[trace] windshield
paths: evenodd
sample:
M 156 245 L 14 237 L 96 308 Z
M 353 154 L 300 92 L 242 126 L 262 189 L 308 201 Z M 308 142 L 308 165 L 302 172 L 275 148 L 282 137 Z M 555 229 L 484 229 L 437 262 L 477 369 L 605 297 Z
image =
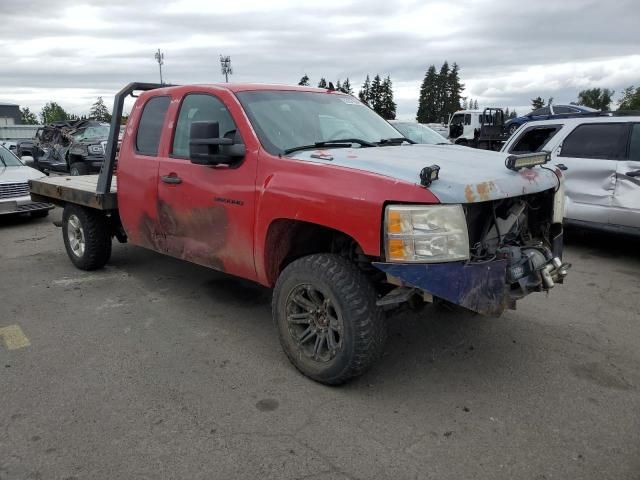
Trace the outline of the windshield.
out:
M 79 140 L 100 139 L 107 138 L 111 127 L 107 124 L 101 124 L 103 125 L 87 127 L 82 131 L 78 133 L 76 138 Z
M 342 94 L 298 91 L 245 91 L 236 94 L 250 119 L 264 148 L 273 155 L 282 154 L 287 150 L 296 147 L 335 140 L 354 139 L 374 143 L 386 139 L 400 137 L 398 131 L 370 109 L 354 97 Z
M 393 123 L 393 126 L 399 130 L 402 134 L 411 140 L 420 144 L 447 144 L 451 143 L 441 135 L 430 128 L 424 125 L 417 123 Z
M 453 125 L 463 125 L 464 123 L 464 114 L 455 114 L 452 118 L 450 124 Z
M 23 165 L 19 159 L 14 154 L 4 147 L 0 145 L 0 166 L 9 167 L 18 167 Z

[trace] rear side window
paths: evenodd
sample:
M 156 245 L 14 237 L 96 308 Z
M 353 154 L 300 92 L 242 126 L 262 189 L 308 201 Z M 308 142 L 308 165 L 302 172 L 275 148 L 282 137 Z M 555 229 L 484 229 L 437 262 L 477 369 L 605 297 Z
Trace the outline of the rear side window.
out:
M 584 124 L 579 126 L 564 140 L 560 155 L 562 157 L 569 157 L 618 160 L 625 158 L 629 128 L 627 123 L 608 123 L 606 124 Z
M 546 127 L 536 127 L 527 129 L 518 139 L 510 149 L 509 152 L 518 154 L 527 153 L 540 152 L 553 136 L 560 130 L 561 126 L 550 126 Z
M 555 114 L 567 114 L 572 113 L 575 111 L 574 110 L 568 107 L 562 106 L 554 106 L 553 109 Z
M 152 156 L 156 156 L 158 152 L 158 148 L 165 116 L 170 102 L 170 97 L 163 96 L 161 97 L 154 97 L 148 100 L 144 107 L 138 127 L 136 138 L 136 150 L 139 154 Z
M 640 123 L 635 123 L 637 124 L 633 124 L 633 128 L 632 133 L 630 145 L 629 156 L 629 160 L 640 161 Z
M 469 114 L 465 114 L 464 119 L 464 124 L 467 125 L 471 125 L 471 115 Z

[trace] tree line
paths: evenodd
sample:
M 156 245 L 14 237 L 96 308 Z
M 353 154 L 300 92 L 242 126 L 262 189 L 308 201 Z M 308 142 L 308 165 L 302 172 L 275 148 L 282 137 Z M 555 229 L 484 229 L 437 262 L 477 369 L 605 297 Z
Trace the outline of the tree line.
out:
M 370 107 L 385 119 L 392 120 L 396 118 L 396 103 L 394 103 L 392 82 L 390 76 L 383 78 L 378 74 L 375 75 L 372 82 L 368 73 L 365 80 L 358 94 L 359 99 Z M 321 77 L 317 85 L 320 88 L 330 88 L 351 95 L 355 94 L 348 77 L 342 83 L 339 78 L 336 83 L 328 82 L 325 77 Z M 297 84 L 301 86 L 310 86 L 310 79 L 306 73 Z
M 590 88 L 579 92 L 576 101 L 570 102 L 573 105 L 584 106 L 596 109 L 602 111 L 610 111 L 614 99 L 615 91 L 607 88 Z M 622 94 L 618 102 L 618 111 L 623 111 L 640 110 L 640 87 L 629 86 L 623 90 Z M 546 101 L 539 96 L 531 100 L 531 105 L 533 110 L 552 105 L 554 100 L 552 96 Z
M 38 119 L 43 124 L 61 121 L 66 121 L 85 120 L 89 118 L 99 121 L 107 123 L 111 121 L 111 114 L 102 97 L 100 95 L 90 109 L 88 116 L 69 113 L 61 106 L 57 102 L 51 101 L 45 104 L 42 108 L 38 116 L 27 107 L 21 109 L 21 118 L 22 124 L 33 125 L 38 124 Z

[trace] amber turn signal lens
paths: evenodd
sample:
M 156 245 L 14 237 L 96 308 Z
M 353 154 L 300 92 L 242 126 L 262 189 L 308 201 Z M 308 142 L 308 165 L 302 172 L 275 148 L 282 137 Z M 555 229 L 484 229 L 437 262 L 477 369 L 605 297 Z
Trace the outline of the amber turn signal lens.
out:
M 388 214 L 387 224 L 388 226 L 388 233 L 402 233 L 402 219 L 400 211 L 390 211 Z
M 388 239 L 388 256 L 390 260 L 400 260 L 405 259 L 406 254 L 405 256 L 404 240 L 400 239 Z

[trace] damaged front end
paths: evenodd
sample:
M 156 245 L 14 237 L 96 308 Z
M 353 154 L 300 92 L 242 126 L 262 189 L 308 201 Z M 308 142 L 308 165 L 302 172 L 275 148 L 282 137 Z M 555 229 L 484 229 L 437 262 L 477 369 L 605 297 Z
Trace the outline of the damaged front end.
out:
M 533 194 L 462 205 L 468 238 L 467 259 L 456 261 L 421 261 L 412 257 L 407 261 L 391 261 L 387 249 L 387 262 L 375 262 L 374 266 L 386 273 L 388 282 L 398 287 L 379 300 L 380 305 L 392 303 L 392 299 L 404 297 L 419 293 L 426 299 L 439 298 L 482 314 L 499 315 L 507 308 L 515 309 L 516 301 L 533 292 L 545 292 L 562 282 L 570 266 L 562 261 L 563 234 L 562 230 L 563 190 L 548 190 Z M 443 240 L 430 240 L 427 251 L 436 252 L 453 244 L 460 248 L 460 240 L 452 233 Z M 417 243 L 427 236 L 419 232 L 412 240 L 415 249 L 424 248 Z M 394 234 L 386 231 L 387 245 L 395 239 Z M 444 226 L 441 230 L 448 228 L 454 233 L 457 228 Z

